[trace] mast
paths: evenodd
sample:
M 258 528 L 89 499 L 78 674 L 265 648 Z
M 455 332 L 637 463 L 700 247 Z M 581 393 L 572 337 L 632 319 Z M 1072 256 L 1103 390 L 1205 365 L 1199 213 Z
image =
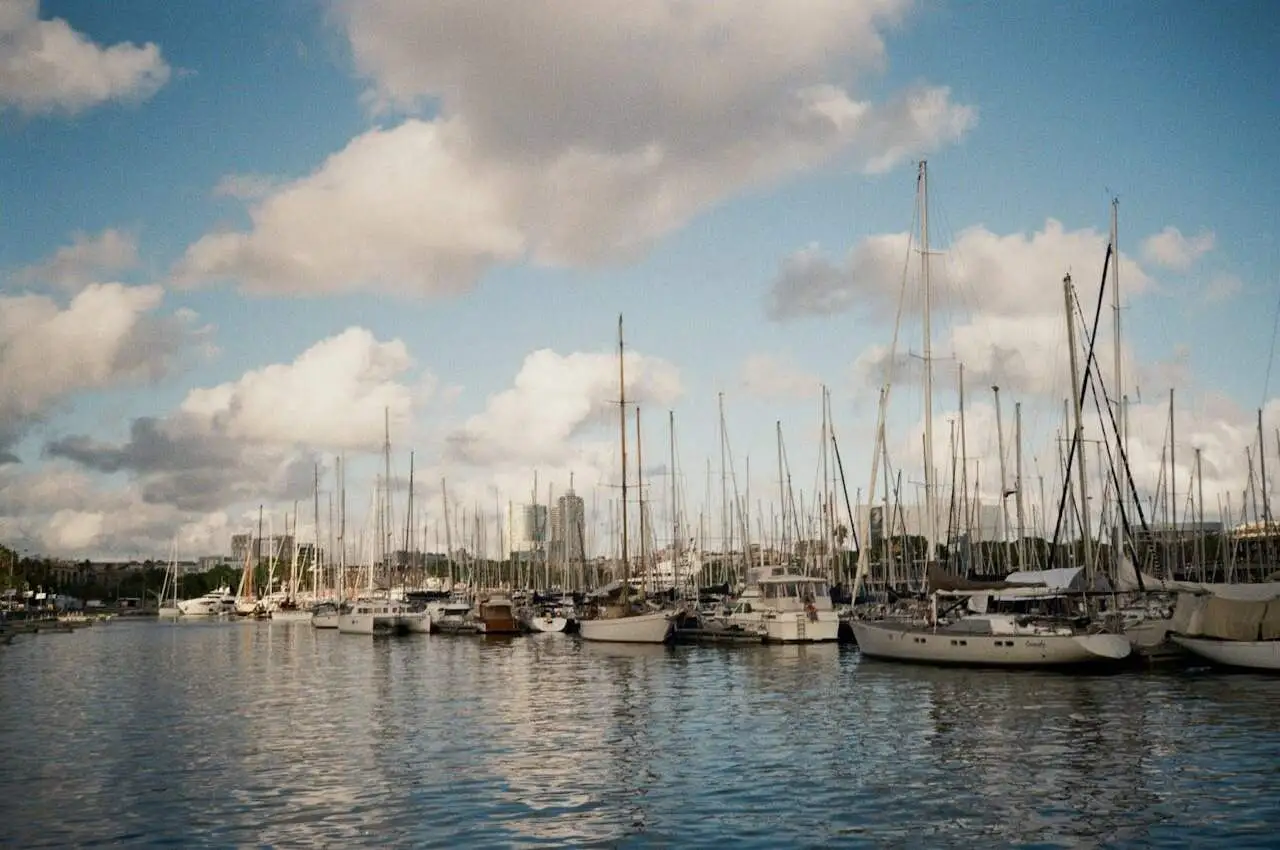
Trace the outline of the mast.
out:
M 388 570 L 388 589 L 391 582 L 390 574 L 391 526 L 391 482 L 389 428 L 389 407 L 384 407 L 384 463 L 385 467 L 384 486 L 384 501 L 382 509 L 382 525 L 381 544 L 383 548 L 384 567 Z
M 781 534 L 779 544 L 779 553 L 785 564 L 790 562 L 787 552 L 788 533 L 787 522 L 787 498 L 782 449 L 782 436 L 780 420 L 776 420 L 775 425 L 777 448 L 777 454 L 779 482 L 781 505 Z
M 635 408 L 635 431 L 637 442 L 637 499 L 639 514 L 640 549 L 639 554 L 639 571 L 643 577 L 647 572 L 648 562 L 647 553 L 647 525 L 645 517 L 644 476 L 640 419 L 640 409 L 638 404 Z M 656 576 L 650 576 L 654 579 L 650 583 L 656 591 Z
M 961 510 L 966 553 L 965 561 L 966 567 L 972 569 L 972 516 L 970 512 L 967 471 L 967 441 L 966 430 L 964 380 L 964 363 L 958 363 L 959 423 L 961 463 L 960 470 Z
M 1008 569 L 1008 521 L 1007 498 L 1008 493 L 1005 454 L 1003 439 L 1002 414 L 1002 406 L 1000 402 L 998 386 L 992 386 L 995 405 L 997 432 L 1000 484 L 999 488 L 1000 510 L 998 515 L 1000 523 L 999 532 L 999 548 L 998 552 L 1003 569 Z
M 678 497 L 676 472 L 674 412 L 669 410 L 669 441 L 671 485 L 671 505 L 673 533 L 672 558 L 672 566 L 673 584 L 676 590 L 676 594 L 680 595 L 679 567 L 681 552 L 680 520 L 678 506 Z
M 446 479 L 442 477 L 441 482 L 442 504 L 442 511 L 445 528 L 447 573 L 448 577 L 448 592 L 452 593 L 455 584 L 454 565 L 451 537 L 451 526 L 448 511 L 448 505 Z
M 1171 387 L 1169 393 L 1169 412 L 1170 454 L 1169 477 L 1171 528 L 1174 538 L 1174 578 L 1181 572 L 1181 538 L 1179 528 L 1179 513 L 1176 495 L 1176 453 L 1175 432 L 1174 389 Z
M 1083 451 L 1082 386 L 1080 381 L 1075 322 L 1072 308 L 1074 292 L 1069 272 L 1063 281 L 1071 370 L 1075 437 L 1077 469 L 1079 481 L 1081 526 L 1087 588 L 1093 588 L 1094 564 L 1087 482 L 1086 464 Z
M 1121 306 L 1118 237 L 1118 198 L 1113 197 L 1111 207 L 1111 260 L 1113 327 L 1113 361 L 1117 438 L 1122 458 L 1129 458 L 1128 433 L 1126 418 L 1126 406 L 1124 401 L 1121 344 Z M 1114 569 L 1118 569 L 1124 546 L 1122 522 L 1113 523 L 1112 536 L 1112 554 Z M 1125 507 L 1128 501 L 1126 488 L 1118 487 L 1116 495 L 1121 507 L 1121 516 L 1126 515 Z
M 314 501 L 313 528 L 313 537 L 314 541 L 311 559 L 312 591 L 314 597 L 319 592 L 319 561 L 320 541 L 319 514 L 319 466 L 317 462 L 314 466 L 314 476 L 313 497 Z
M 1015 484 L 1017 535 L 1017 546 L 1019 569 L 1027 570 L 1026 549 L 1026 540 L 1025 508 L 1023 490 L 1022 431 L 1021 402 L 1015 402 Z
M 933 427 L 932 395 L 933 367 L 931 353 L 931 294 L 929 272 L 928 209 L 927 161 L 921 160 L 919 167 L 919 178 L 921 198 L 921 262 L 923 293 L 923 335 L 925 442 L 924 446 L 926 522 L 928 547 L 926 557 L 926 566 L 935 556 L 937 541 L 936 519 L 934 506 Z
M 1206 569 L 1206 563 L 1204 515 L 1204 507 L 1203 484 L 1201 460 L 1201 450 L 1198 446 L 1195 450 L 1195 462 L 1197 485 L 1197 501 L 1198 525 L 1196 537 L 1197 545 L 1197 560 L 1200 573 L 1203 575 Z
M 344 456 L 340 455 L 338 459 L 339 499 L 339 526 L 338 535 L 340 579 L 338 596 L 340 601 L 345 599 L 345 590 L 347 579 L 347 571 L 345 529 L 346 510 L 345 493 L 345 465 Z
M 404 549 L 406 566 L 411 562 L 411 529 L 413 525 L 414 470 L 414 452 L 410 451 L 410 456 L 406 518 L 404 537 L 405 541 Z
M 627 600 L 631 597 L 629 586 L 631 576 L 628 549 L 627 490 L 627 438 L 626 425 L 627 415 L 625 395 L 625 360 L 623 330 L 623 316 L 619 313 L 618 324 L 620 436 L 621 464 L 621 554 Z

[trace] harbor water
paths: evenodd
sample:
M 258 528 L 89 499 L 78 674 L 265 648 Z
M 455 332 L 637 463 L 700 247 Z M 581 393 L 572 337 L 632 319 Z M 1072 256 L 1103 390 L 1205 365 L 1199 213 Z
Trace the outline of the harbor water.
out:
M 1199 670 L 1094 675 L 937 669 L 872 662 L 847 647 L 636 647 L 589 644 L 557 634 L 504 639 L 426 637 L 371 639 L 267 622 L 116 622 L 71 633 L 24 638 L 0 650 L 0 843 L 9 846 L 368 846 L 372 847 L 673 846 L 709 847 L 952 846 L 1118 847 L 1273 846 L 1280 831 L 1280 678 Z

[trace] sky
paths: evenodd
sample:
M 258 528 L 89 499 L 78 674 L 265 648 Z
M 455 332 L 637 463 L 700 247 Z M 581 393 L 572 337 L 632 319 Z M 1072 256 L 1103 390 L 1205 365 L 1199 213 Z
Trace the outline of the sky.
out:
M 927 161 L 935 493 L 946 499 L 956 465 L 988 505 L 1015 483 L 1014 404 L 1021 406 L 1024 493 L 1039 523 L 1056 502 L 1064 400 L 1071 394 L 1063 279 L 1069 273 L 1091 323 L 1117 199 L 1123 396 L 1128 397 L 1128 457 L 1147 512 L 1159 518 L 1172 447 L 1176 513 L 1240 521 L 1262 409 L 1268 492 L 1280 496 L 1280 385 L 1273 348 L 1280 297 L 1280 179 L 1269 161 L 1280 145 L 1274 57 L 1280 50 L 1280 14 L 1271 3 L 1121 5 L 799 0 L 707 5 L 678 0 L 402 2 L 398 0 L 231 0 L 220 4 L 9 0 L 0 9 L 0 536 L 18 549 L 66 557 L 164 557 L 174 540 L 183 557 L 229 552 L 231 534 L 251 530 L 262 504 L 277 531 L 300 504 L 299 535 L 327 537 L 343 457 L 349 546 L 363 545 L 389 422 L 394 512 L 406 518 L 410 451 L 414 470 L 414 534 L 427 549 L 442 545 L 446 497 L 454 544 L 498 550 L 509 505 L 557 497 L 572 483 L 591 511 L 590 546 L 604 552 L 619 491 L 618 316 L 624 316 L 629 479 L 641 461 L 656 545 L 670 540 L 672 481 L 688 535 L 720 536 L 725 489 L 750 505 L 753 538 L 775 535 L 781 480 L 809 507 L 822 481 L 821 388 L 825 385 L 850 500 L 868 493 L 880 390 L 887 385 L 886 450 L 907 502 L 920 499 L 923 481 L 923 297 L 917 213 L 918 163 Z M 1103 386 L 1115 393 L 1111 289 L 1096 342 Z M 960 363 L 965 367 L 965 452 L 951 450 Z M 1089 443 L 1093 511 L 1109 501 Z M 1104 435 L 1091 401 L 1083 425 L 1093 440 Z M 788 467 L 779 475 L 779 431 Z

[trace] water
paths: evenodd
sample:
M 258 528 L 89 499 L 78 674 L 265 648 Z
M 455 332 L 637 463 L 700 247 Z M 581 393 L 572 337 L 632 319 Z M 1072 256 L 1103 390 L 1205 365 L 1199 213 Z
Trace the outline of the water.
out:
M 15 846 L 567 846 L 817 847 L 822 846 L 1272 846 L 1280 823 L 1279 678 L 1206 672 L 1088 676 L 915 668 L 860 660 L 855 650 L 836 647 L 608 647 L 553 634 L 506 640 L 422 636 L 379 640 L 315 631 L 305 624 L 116 622 L 67 634 L 21 638 L 0 651 L 0 844 Z

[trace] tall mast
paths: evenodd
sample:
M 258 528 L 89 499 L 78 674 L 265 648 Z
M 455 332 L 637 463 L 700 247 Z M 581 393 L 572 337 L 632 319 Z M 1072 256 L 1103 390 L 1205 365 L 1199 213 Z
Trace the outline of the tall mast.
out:
M 669 440 L 671 487 L 671 517 L 673 530 L 672 561 L 672 567 L 673 583 L 678 596 L 680 592 L 679 569 L 681 550 L 680 520 L 678 506 L 678 496 L 676 474 L 674 412 L 669 410 Z
M 340 455 L 338 459 L 339 482 L 339 527 L 338 531 L 339 565 L 340 574 L 338 595 L 340 600 L 345 600 L 345 589 L 347 578 L 347 572 L 345 530 L 346 509 L 345 494 L 345 463 L 344 456 Z
M 385 467 L 384 486 L 384 501 L 382 511 L 382 539 L 384 567 L 390 572 L 391 530 L 391 482 L 389 428 L 389 407 L 384 407 L 384 463 Z M 387 579 L 390 585 L 390 574 Z
M 923 293 L 923 323 L 924 400 L 925 420 L 924 472 L 927 543 L 926 566 L 935 556 L 937 541 L 937 531 L 934 505 L 933 428 L 932 395 L 933 367 L 931 355 L 931 295 L 929 271 L 928 204 L 927 161 L 920 161 L 919 176 L 921 203 L 921 262 Z
M 317 462 L 314 466 L 314 478 L 313 495 L 314 501 L 313 534 L 314 541 L 311 559 L 312 591 L 315 595 L 319 590 L 319 561 L 320 541 L 319 514 L 319 466 Z
M 1015 402 L 1015 486 L 1017 534 L 1017 545 L 1019 569 L 1027 570 L 1026 549 L 1026 540 L 1025 507 L 1023 489 L 1022 426 L 1021 402 Z
M 1084 455 L 1082 410 L 1083 398 L 1080 378 L 1074 316 L 1072 309 L 1074 292 L 1069 272 L 1063 280 L 1071 370 L 1072 388 L 1072 405 L 1074 413 L 1075 444 L 1080 496 L 1079 507 L 1081 519 L 1086 581 L 1087 588 L 1093 588 L 1094 566 L 1086 466 Z
M 1007 570 L 1009 557 L 1008 538 L 1008 521 L 1007 498 L 1008 493 L 1006 469 L 1005 452 L 1003 440 L 1002 409 L 999 396 L 999 387 L 992 385 L 992 390 L 994 398 L 996 416 L 999 468 L 999 546 L 997 553 L 1002 569 Z
M 967 453 L 967 442 L 965 408 L 964 377 L 964 366 L 961 362 L 958 366 L 959 418 L 960 450 L 961 459 L 960 472 L 961 505 L 962 525 L 966 552 L 965 563 L 970 570 L 972 566 L 972 530 L 971 526 L 972 518 L 969 505 L 969 499 L 967 469 L 968 460 Z
M 788 496 L 785 478 L 783 457 L 781 425 L 780 420 L 776 420 L 775 425 L 777 448 L 777 454 L 779 482 L 781 505 L 781 533 L 779 543 L 779 554 L 784 563 L 790 563 L 787 551 L 788 531 L 787 500 Z
M 628 552 L 627 487 L 627 433 L 626 426 L 627 414 L 625 396 L 625 361 L 623 330 L 623 316 L 619 313 L 618 324 L 619 381 L 619 389 L 621 468 L 621 554 L 624 577 L 624 581 L 629 584 L 631 576 Z M 629 587 L 626 591 L 629 599 Z
M 1129 458 L 1123 386 L 1121 339 L 1121 304 L 1118 238 L 1118 198 L 1113 197 L 1111 207 L 1111 269 L 1112 283 L 1114 388 L 1117 430 L 1117 438 L 1122 458 Z M 1117 570 L 1123 551 L 1123 528 L 1119 521 L 1113 524 L 1112 545 L 1112 558 Z M 1127 499 L 1127 488 L 1119 487 L 1116 494 L 1123 517 Z
M 410 456 L 406 518 L 406 522 L 404 535 L 405 543 L 404 547 L 406 566 L 411 562 L 411 530 L 413 526 L 414 469 L 414 452 L 410 451 Z
M 639 570 L 642 575 L 646 573 L 648 564 L 647 551 L 647 525 L 645 516 L 644 479 L 640 417 L 640 409 L 638 404 L 635 408 L 635 430 L 637 442 L 637 501 L 639 513 L 639 532 L 641 537 L 639 551 Z M 654 579 L 651 583 L 656 591 L 656 576 L 650 576 Z
M 442 504 L 442 512 L 445 529 L 447 573 L 448 577 L 448 591 L 452 593 L 455 583 L 454 566 L 451 536 L 451 527 L 448 509 L 446 479 L 442 477 L 441 482 Z

